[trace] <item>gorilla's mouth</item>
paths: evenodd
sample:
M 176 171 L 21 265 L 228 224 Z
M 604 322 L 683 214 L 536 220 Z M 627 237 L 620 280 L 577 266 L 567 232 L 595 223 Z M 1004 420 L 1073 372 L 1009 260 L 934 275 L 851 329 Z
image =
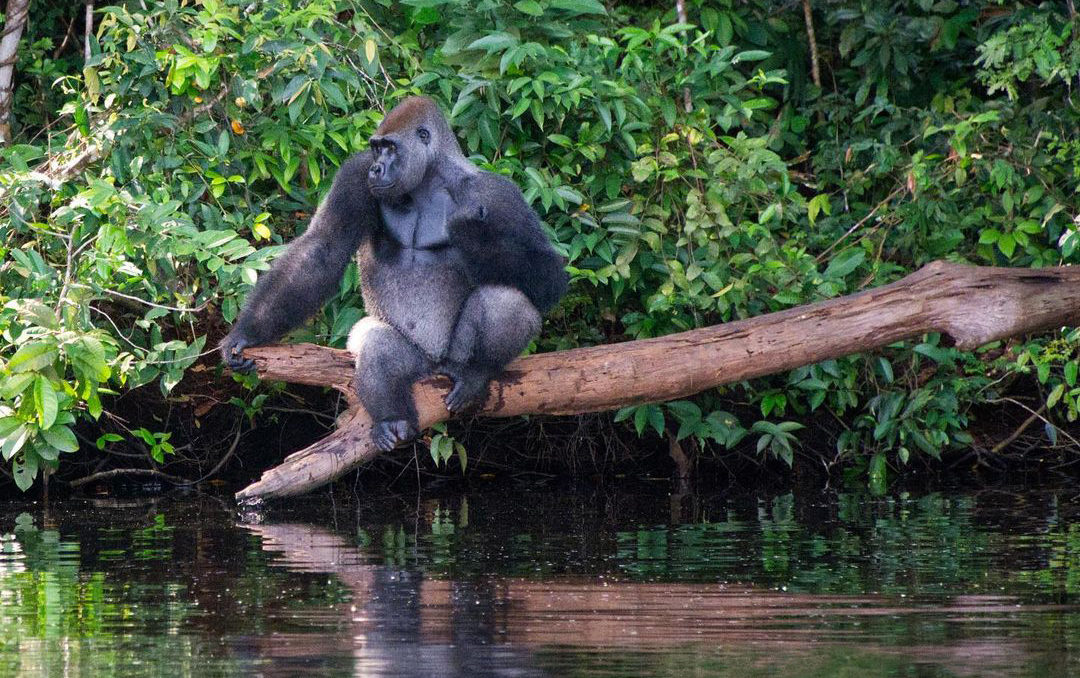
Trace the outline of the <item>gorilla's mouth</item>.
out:
M 391 189 L 396 186 L 398 182 L 396 180 L 389 183 L 369 183 L 370 190 L 375 191 L 385 191 Z

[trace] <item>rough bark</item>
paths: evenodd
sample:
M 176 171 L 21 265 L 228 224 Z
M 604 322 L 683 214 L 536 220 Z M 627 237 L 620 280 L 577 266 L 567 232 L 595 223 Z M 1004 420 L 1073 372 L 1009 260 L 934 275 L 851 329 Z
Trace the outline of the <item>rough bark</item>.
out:
M 569 414 L 609 410 L 629 405 L 678 399 L 714 387 L 882 347 L 929 332 L 941 332 L 951 337 L 960 348 L 971 349 L 995 340 L 1080 322 L 1080 267 L 1025 269 L 972 267 L 935 261 L 898 282 L 852 295 L 743 320 L 652 339 L 530 356 L 514 361 L 493 385 L 481 415 L 503 417 L 525 414 Z M 336 478 L 377 454 L 369 439 L 370 421 L 361 408 L 353 408 L 333 434 L 288 458 L 236 495 L 241 500 L 281 497 L 305 493 Z M 350 394 L 353 362 L 347 352 L 304 344 L 249 349 L 263 378 L 334 387 Z M 434 377 L 413 387 L 422 428 L 449 418 L 441 400 L 450 382 Z
M 13 88 L 14 68 L 17 58 L 18 45 L 28 17 L 29 0 L 8 0 L 5 11 L 6 20 L 0 35 L 0 145 L 9 144 L 11 139 L 11 111 L 13 103 Z

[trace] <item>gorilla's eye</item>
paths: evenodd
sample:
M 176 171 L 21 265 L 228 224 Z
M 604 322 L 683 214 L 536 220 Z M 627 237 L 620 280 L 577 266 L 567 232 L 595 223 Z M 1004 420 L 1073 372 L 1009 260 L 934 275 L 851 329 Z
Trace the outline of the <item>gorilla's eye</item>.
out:
M 430 139 L 430 132 L 426 128 L 418 128 L 417 133 L 422 142 L 428 143 Z

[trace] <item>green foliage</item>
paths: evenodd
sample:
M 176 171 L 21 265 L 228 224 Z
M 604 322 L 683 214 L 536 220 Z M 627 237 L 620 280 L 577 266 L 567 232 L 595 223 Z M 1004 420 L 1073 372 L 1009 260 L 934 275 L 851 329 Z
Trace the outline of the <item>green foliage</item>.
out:
M 466 470 L 468 462 L 467 450 L 464 445 L 447 433 L 445 424 L 437 424 L 431 428 L 435 433 L 430 437 L 428 444 L 430 455 L 436 466 L 442 466 L 448 462 L 456 451 L 462 474 Z
M 846 0 L 814 5 L 818 47 L 827 86 L 810 83 L 802 7 L 700 0 L 688 2 L 688 24 L 676 23 L 672 7 L 577 0 L 444 0 L 184 1 L 99 6 L 89 61 L 57 48 L 67 24 L 61 9 L 43 13 L 19 54 L 15 144 L 1 150 L 0 183 L 5 196 L 0 233 L 0 448 L 22 487 L 78 446 L 73 430 L 103 413 L 102 395 L 152 388 L 168 397 L 239 309 L 244 294 L 290 238 L 302 230 L 342 160 L 365 145 L 383 112 L 404 96 L 421 92 L 440 100 L 474 162 L 514 179 L 544 219 L 573 276 L 572 292 L 552 317 L 537 347 L 549 349 L 656 336 L 836 297 L 890 281 L 935 258 L 1020 267 L 1080 263 L 1080 136 L 1073 86 L 1080 70 L 1076 21 L 1060 6 L 906 0 L 888 5 Z M 708 454 L 754 444 L 759 453 L 794 464 L 800 427 L 816 419 L 836 423 L 839 457 L 883 479 L 887 460 L 906 464 L 914 453 L 936 458 L 968 442 L 971 406 L 1001 399 L 1006 383 L 1037 384 L 1051 422 L 1077 419 L 1077 336 L 1062 331 L 1003 351 L 961 355 L 933 336 L 891 347 L 880 356 L 845 358 L 718 390 L 687 401 L 620 410 L 637 434 L 694 438 Z M 349 267 L 337 297 L 298 337 L 339 346 L 362 312 L 355 266 Z M 169 454 L 168 433 L 142 429 L 125 435 L 143 441 L 158 462 Z M 457 443 L 439 432 L 430 445 L 436 463 L 447 462 Z M 81 156 L 86 169 L 66 174 L 57 169 Z M 253 417 L 262 400 L 233 400 Z

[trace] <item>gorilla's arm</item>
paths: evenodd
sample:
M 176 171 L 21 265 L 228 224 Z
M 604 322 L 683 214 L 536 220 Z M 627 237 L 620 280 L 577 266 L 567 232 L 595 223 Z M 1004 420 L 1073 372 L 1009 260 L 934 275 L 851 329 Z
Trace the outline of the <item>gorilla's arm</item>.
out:
M 508 179 L 485 172 L 468 178 L 456 192 L 457 212 L 449 219 L 448 228 L 453 247 L 462 254 L 471 280 L 475 285 L 492 284 L 512 286 L 522 291 L 542 314 L 556 305 L 566 291 L 568 279 L 563 260 L 550 244 L 534 211 L 526 204 L 518 187 Z
M 372 161 L 371 152 L 365 152 L 349 158 L 339 169 L 328 194 L 318 208 L 306 232 L 291 243 L 283 255 L 262 275 L 249 295 L 235 325 L 219 346 L 224 360 L 232 369 L 247 370 L 254 366 L 253 361 L 242 357 L 242 349 L 274 341 L 318 311 L 322 305 L 337 289 L 345 268 L 364 237 L 377 225 L 379 217 L 378 205 L 367 188 L 368 169 Z

